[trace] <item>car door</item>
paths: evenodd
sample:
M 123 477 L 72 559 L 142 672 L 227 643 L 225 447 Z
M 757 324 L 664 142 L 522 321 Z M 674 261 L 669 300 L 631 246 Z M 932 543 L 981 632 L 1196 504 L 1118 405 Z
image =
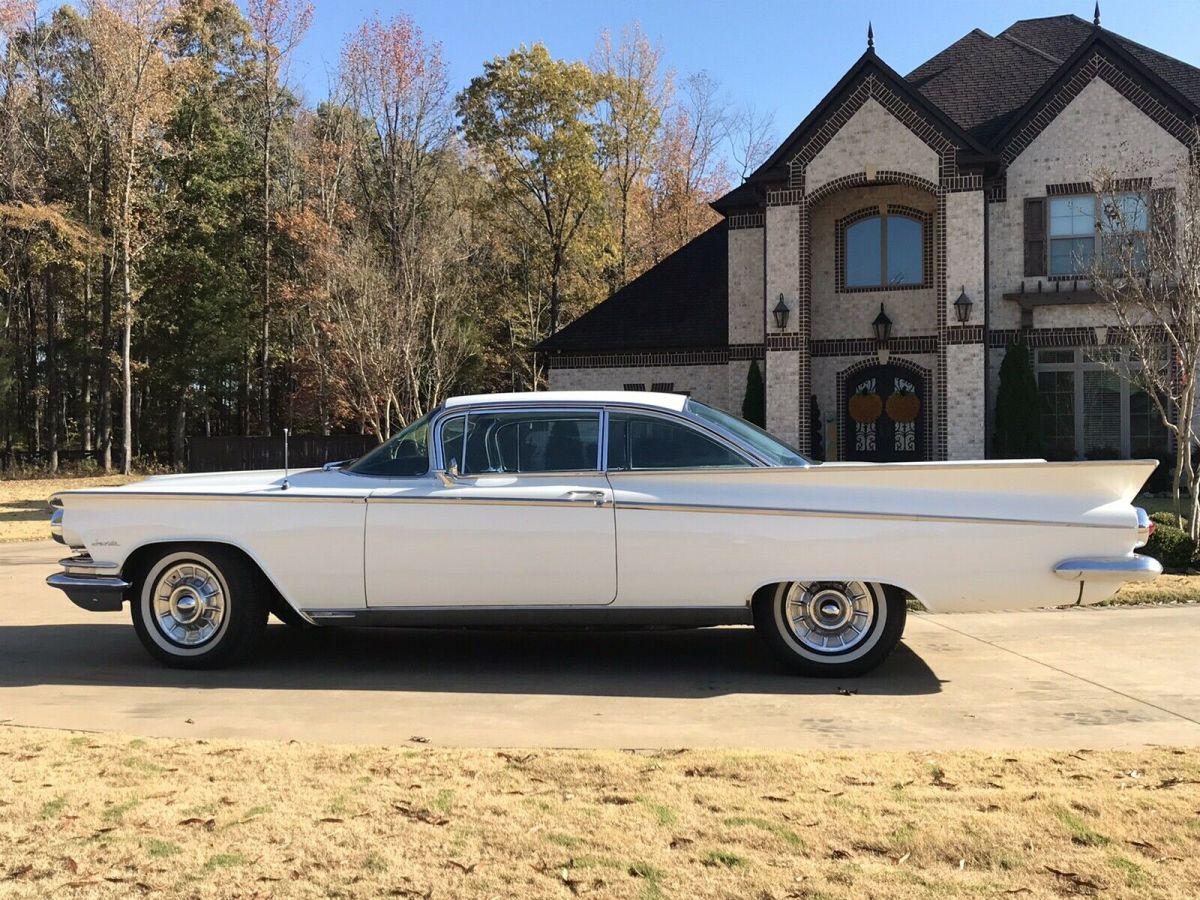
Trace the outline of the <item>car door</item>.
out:
M 446 414 L 436 423 L 435 464 L 456 474 L 378 488 L 369 496 L 364 550 L 367 602 L 370 607 L 609 605 L 616 595 L 615 520 L 610 485 L 600 469 L 601 410 L 597 408 L 482 408 Z

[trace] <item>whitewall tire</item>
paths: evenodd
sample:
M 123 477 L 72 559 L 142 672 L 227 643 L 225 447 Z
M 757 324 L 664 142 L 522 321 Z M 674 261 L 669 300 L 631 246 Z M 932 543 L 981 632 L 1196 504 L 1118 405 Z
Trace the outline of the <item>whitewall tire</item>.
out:
M 824 677 L 846 677 L 864 674 L 879 665 L 897 645 L 903 632 L 906 618 L 905 598 L 901 591 L 878 583 L 857 581 L 781 583 L 760 591 L 754 602 L 755 627 L 780 659 L 796 673 Z
M 240 554 L 228 548 L 174 546 L 149 562 L 147 569 L 137 580 L 132 611 L 133 625 L 146 650 L 159 661 L 176 668 L 204 669 L 225 666 L 245 658 L 261 638 L 269 610 L 269 586 L 258 569 Z

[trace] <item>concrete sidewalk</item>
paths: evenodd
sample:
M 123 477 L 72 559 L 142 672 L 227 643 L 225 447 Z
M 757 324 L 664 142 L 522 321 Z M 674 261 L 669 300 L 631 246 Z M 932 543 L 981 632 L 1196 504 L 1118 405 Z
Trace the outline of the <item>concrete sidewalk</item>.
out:
M 173 671 L 152 661 L 135 638 L 127 613 L 88 614 L 42 583 L 65 548 L 48 542 L 0 545 L 0 720 L 16 724 L 171 736 L 264 738 L 330 742 L 404 743 L 416 735 L 439 745 L 597 747 L 905 748 L 1096 747 L 1200 743 L 1200 607 L 1087 609 L 1009 613 L 911 616 L 902 648 L 869 677 L 838 682 L 796 678 L 782 673 L 749 628 L 636 633 L 476 632 L 327 629 L 298 634 L 276 624 L 270 628 L 259 660 L 242 668 L 209 673 Z

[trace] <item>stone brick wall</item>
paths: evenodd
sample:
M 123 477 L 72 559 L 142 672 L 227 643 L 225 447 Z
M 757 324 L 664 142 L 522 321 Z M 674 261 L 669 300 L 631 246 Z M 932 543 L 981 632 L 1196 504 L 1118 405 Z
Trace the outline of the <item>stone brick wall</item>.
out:
M 748 362 L 739 361 L 728 364 L 710 365 L 574 368 L 553 368 L 549 370 L 549 390 L 623 390 L 627 384 L 640 384 L 650 391 L 654 384 L 672 384 L 671 390 L 681 392 L 687 391 L 700 401 L 740 415 Z M 740 381 L 741 387 L 735 391 L 733 386 Z
M 883 303 L 893 323 L 893 336 L 932 334 L 936 331 L 936 297 L 932 271 L 925 271 L 926 289 L 837 291 L 837 267 L 842 263 L 836 250 L 838 220 L 867 207 L 902 207 L 919 210 L 933 217 L 936 211 L 936 198 L 926 191 L 903 185 L 881 185 L 849 189 L 834 194 L 811 209 L 812 336 L 813 340 L 872 336 L 871 324 Z M 926 240 L 931 247 L 936 244 L 936 223 L 927 228 Z M 927 268 L 931 268 L 932 259 L 927 259 Z
M 1023 281 L 1028 291 L 1036 290 L 1037 278 L 1024 278 L 1023 199 L 1047 196 L 1047 185 L 1090 182 L 1096 170 L 1113 171 L 1118 177 L 1151 178 L 1154 187 L 1170 186 L 1186 152 L 1183 145 L 1104 80 L 1095 77 L 1030 144 L 1012 161 L 1007 171 L 1006 202 L 988 204 L 991 252 L 992 327 L 1015 328 L 1020 326 L 1020 311 L 1016 302 L 1003 300 L 1003 293 L 1018 291 Z M 1043 307 L 1034 311 L 1035 328 L 1110 324 L 1102 306 Z M 1054 289 L 1044 276 L 1043 289 Z
M 936 184 L 939 176 L 939 158 L 937 152 L 918 137 L 872 97 L 866 101 L 807 165 L 805 190 L 811 194 L 828 182 L 851 173 L 891 170 L 915 174 Z
M 764 338 L 764 228 L 734 228 L 728 232 L 729 261 L 728 272 L 729 339 L 731 344 L 763 343 Z
M 767 429 L 786 442 L 795 444 L 798 440 L 799 410 L 799 397 L 796 385 L 799 377 L 799 354 L 794 351 L 767 351 L 766 356 L 766 414 Z
M 949 459 L 979 459 L 984 457 L 984 416 L 983 343 L 946 346 L 946 382 L 947 450 Z
M 776 305 L 781 292 L 793 312 L 788 323 L 788 331 L 795 331 L 797 322 L 796 307 L 799 284 L 799 208 L 795 206 L 777 206 L 768 208 L 766 214 L 766 292 L 759 300 L 766 306 L 763 312 L 771 324 L 770 331 L 776 332 L 770 312 Z

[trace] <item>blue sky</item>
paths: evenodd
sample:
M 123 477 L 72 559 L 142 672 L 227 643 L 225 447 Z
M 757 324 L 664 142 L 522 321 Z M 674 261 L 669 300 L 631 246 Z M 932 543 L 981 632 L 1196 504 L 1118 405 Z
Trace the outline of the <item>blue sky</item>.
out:
M 525 42 L 543 41 L 557 57 L 587 59 L 602 28 L 618 32 L 624 24 L 638 20 L 646 33 L 663 44 L 668 64 L 681 75 L 705 68 L 720 81 L 733 101 L 753 103 L 759 111 L 774 111 L 776 137 L 786 136 L 864 50 L 867 20 L 874 22 L 877 52 L 902 75 L 976 26 L 994 35 L 1018 18 L 1072 13 L 1091 20 L 1092 3 L 1075 0 L 1012 0 L 1000 2 L 850 0 L 746 2 L 741 4 L 711 0 L 491 0 L 408 0 L 402 3 L 317 0 L 314 22 L 292 65 L 291 80 L 312 101 L 324 96 L 345 35 L 373 11 L 385 19 L 402 11 L 411 16 L 429 39 L 441 41 L 455 91 L 481 70 L 482 62 Z M 1140 2 L 1109 0 L 1101 4 L 1103 26 L 1195 65 L 1200 65 L 1200 1 Z

